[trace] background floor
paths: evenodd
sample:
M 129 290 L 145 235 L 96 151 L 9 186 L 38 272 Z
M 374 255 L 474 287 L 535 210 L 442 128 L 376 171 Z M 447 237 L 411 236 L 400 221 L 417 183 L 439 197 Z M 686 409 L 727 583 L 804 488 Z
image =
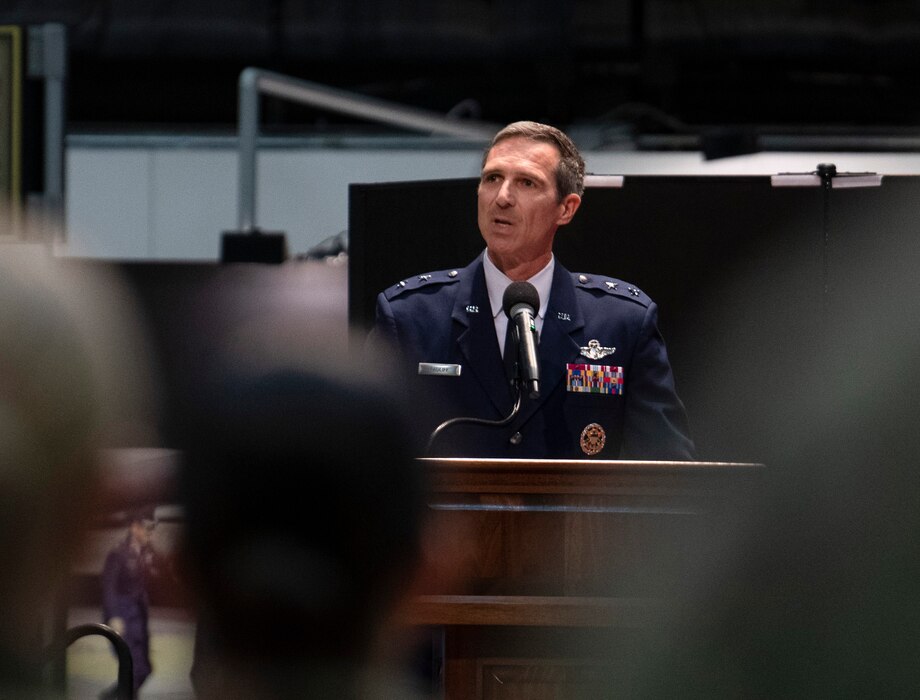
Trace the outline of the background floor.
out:
M 138 700 L 193 700 L 194 696 L 189 679 L 192 658 L 195 626 L 194 621 L 185 610 L 174 608 L 152 608 L 150 621 L 152 674 L 139 691 Z M 77 640 L 68 650 L 68 683 L 67 698 L 71 700 L 95 700 L 101 691 L 115 681 L 117 674 L 117 664 L 109 642 L 98 634 Z M 101 621 L 101 613 L 99 608 L 84 607 L 70 609 L 69 626 Z

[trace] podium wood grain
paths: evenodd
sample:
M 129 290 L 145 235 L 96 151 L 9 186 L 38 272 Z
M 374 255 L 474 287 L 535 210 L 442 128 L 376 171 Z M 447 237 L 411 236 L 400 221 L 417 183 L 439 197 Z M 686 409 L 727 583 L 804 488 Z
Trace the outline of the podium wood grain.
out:
M 430 480 L 429 511 L 436 555 L 452 574 L 432 578 L 428 589 L 409 603 L 401 617 L 406 624 L 445 627 L 445 694 L 446 698 L 589 697 L 614 678 L 626 683 L 630 654 L 644 635 L 659 628 L 667 616 L 667 592 L 677 586 L 686 567 L 706 565 L 691 558 L 697 543 L 719 525 L 721 514 L 752 492 L 765 467 L 750 463 L 540 460 L 423 459 Z

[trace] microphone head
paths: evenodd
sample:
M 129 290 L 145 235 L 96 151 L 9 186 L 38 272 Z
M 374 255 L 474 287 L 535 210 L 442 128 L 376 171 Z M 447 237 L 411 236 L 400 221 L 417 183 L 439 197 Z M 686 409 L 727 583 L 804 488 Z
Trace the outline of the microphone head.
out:
M 535 287 L 531 283 L 524 281 L 517 281 L 511 283 L 506 289 L 503 295 L 502 307 L 506 315 L 510 318 L 512 308 L 520 304 L 524 304 L 531 307 L 535 315 L 540 305 L 539 295 Z

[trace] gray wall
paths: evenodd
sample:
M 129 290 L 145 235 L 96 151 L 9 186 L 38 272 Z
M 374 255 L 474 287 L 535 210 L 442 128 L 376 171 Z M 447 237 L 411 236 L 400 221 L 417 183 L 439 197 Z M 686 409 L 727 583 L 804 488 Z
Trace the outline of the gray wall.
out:
M 58 252 L 68 256 L 137 260 L 215 260 L 219 254 L 220 234 L 237 226 L 237 156 L 234 138 L 70 136 L 66 151 L 66 240 Z M 402 138 L 393 140 L 341 139 L 333 144 L 291 140 L 266 141 L 259 154 L 256 224 L 262 229 L 286 231 L 289 251 L 294 256 L 348 228 L 348 184 L 477 176 L 481 157 L 480 146 L 465 146 L 421 139 Z M 813 171 L 819 162 L 834 162 L 839 171 L 871 171 L 887 174 L 920 174 L 920 154 L 765 153 L 705 162 L 697 152 L 586 151 L 588 172 L 611 174 L 759 174 Z

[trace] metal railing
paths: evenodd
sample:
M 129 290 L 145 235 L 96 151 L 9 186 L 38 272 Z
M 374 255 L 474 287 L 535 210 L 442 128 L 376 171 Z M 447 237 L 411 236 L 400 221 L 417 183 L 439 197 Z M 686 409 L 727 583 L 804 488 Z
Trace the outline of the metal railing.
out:
M 105 637 L 112 643 L 118 662 L 116 700 L 135 700 L 133 677 L 133 660 L 129 646 L 122 636 L 109 626 L 99 623 L 87 623 L 70 628 L 64 633 L 63 638 L 57 640 L 49 646 L 45 653 L 46 660 L 51 663 L 65 654 L 68 647 L 74 642 L 83 637 L 91 635 L 99 635 Z
M 355 94 L 250 66 L 242 71 L 239 78 L 239 112 L 238 117 L 239 157 L 238 224 L 240 232 L 256 232 L 256 155 L 259 126 L 259 95 L 272 96 L 307 106 L 427 133 L 454 137 L 460 139 L 487 143 L 500 127 L 483 122 L 463 121 L 425 110 L 400 105 L 383 100 Z

